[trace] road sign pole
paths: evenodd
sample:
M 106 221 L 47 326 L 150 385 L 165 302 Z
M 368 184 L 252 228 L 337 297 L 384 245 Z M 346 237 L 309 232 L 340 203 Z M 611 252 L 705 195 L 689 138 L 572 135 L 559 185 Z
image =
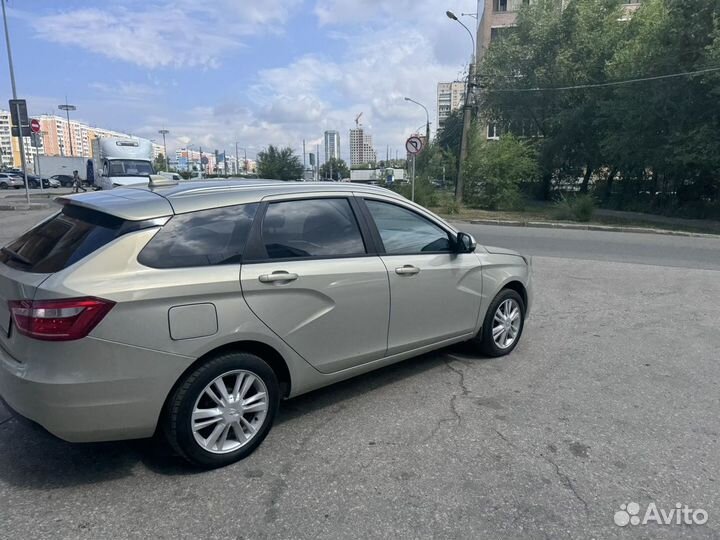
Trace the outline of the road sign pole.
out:
M 39 134 L 37 132 L 35 135 L 35 142 L 36 158 L 38 173 L 38 175 L 40 179 L 40 189 L 42 193 L 44 191 L 42 174 L 41 169 L 39 149 L 38 138 Z
M 23 129 L 21 117 L 21 113 L 19 101 L 15 103 L 18 121 L 18 136 L 19 147 L 21 158 L 21 164 L 23 173 L 25 188 L 26 201 L 29 206 L 30 203 L 30 198 L 28 182 L 27 175 L 26 163 L 26 159 L 24 145 Z
M 415 185 L 416 163 L 416 156 L 417 155 L 413 154 L 412 159 L 412 193 L 411 198 L 412 202 L 415 202 Z

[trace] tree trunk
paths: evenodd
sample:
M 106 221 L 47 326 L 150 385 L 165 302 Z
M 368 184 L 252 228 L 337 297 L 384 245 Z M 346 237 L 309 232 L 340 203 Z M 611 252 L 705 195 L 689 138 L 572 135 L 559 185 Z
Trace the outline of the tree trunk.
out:
M 610 200 L 612 193 L 612 189 L 613 183 L 617 174 L 617 168 L 613 168 L 610 172 L 607 180 L 605 193 L 604 196 L 604 200 L 606 203 Z
M 580 192 L 585 195 L 588 191 L 589 183 L 593 172 L 593 166 L 588 162 L 586 169 L 583 179 L 583 181 Z
M 541 194 L 542 200 L 548 201 L 551 199 L 552 185 L 552 172 L 546 172 L 542 178 L 542 190 Z

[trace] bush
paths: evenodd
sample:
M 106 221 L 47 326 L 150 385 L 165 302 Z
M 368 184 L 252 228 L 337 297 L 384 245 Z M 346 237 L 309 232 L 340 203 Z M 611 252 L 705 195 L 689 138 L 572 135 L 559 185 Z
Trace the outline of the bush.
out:
M 595 210 L 595 201 L 593 197 L 589 195 L 579 195 L 568 197 L 562 196 L 560 200 L 555 203 L 555 208 L 552 215 L 554 219 L 563 220 L 574 220 L 582 222 L 588 222 L 591 220 Z
M 435 189 L 429 180 L 421 178 L 416 178 L 415 185 L 415 202 L 420 205 L 426 207 L 436 206 L 437 202 L 437 194 Z M 390 188 L 409 200 L 412 200 L 412 187 L 411 183 L 403 184 L 396 183 Z
M 528 145 L 509 135 L 504 136 L 498 141 L 486 141 L 482 132 L 476 129 L 472 134 L 468 157 L 465 170 L 464 200 L 469 204 L 493 210 L 504 209 L 516 209 L 524 207 L 523 198 L 520 188 L 521 183 L 533 180 L 537 175 L 537 161 L 535 153 Z
M 447 215 L 455 215 L 459 214 L 461 209 L 460 205 L 454 197 L 452 199 L 446 202 L 442 209 L 443 213 Z

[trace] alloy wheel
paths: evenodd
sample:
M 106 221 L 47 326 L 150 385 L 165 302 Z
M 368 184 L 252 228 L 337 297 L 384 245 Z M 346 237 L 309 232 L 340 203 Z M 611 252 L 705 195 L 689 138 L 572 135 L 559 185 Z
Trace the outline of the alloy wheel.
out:
M 215 454 L 228 454 L 243 447 L 253 440 L 263 424 L 268 412 L 268 391 L 262 379 L 253 373 L 243 370 L 238 370 L 223 374 L 207 385 L 198 398 L 193 408 L 191 423 L 192 433 L 197 444 L 205 450 Z
M 492 336 L 497 347 L 504 350 L 512 346 L 516 341 L 520 331 L 522 314 L 519 304 L 513 299 L 507 299 L 499 305 L 494 316 L 492 328 Z

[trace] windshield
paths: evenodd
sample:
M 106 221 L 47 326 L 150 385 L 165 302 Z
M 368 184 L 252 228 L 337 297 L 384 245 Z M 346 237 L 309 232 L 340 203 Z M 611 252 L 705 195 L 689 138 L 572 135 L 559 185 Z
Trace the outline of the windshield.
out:
M 155 173 L 151 163 L 147 161 L 122 159 L 120 160 L 109 160 L 109 176 L 115 177 L 130 176 L 143 176 L 150 175 Z

